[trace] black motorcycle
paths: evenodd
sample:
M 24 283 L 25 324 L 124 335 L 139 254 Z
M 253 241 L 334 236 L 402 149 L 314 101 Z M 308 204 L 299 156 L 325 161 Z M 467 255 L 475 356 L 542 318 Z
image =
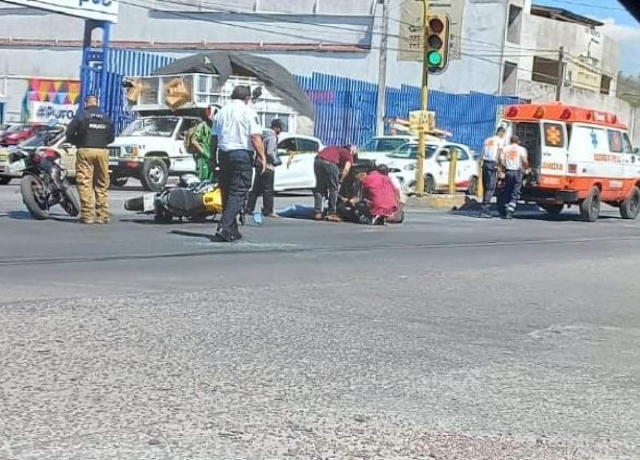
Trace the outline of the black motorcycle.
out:
M 32 217 L 38 220 L 46 220 L 49 216 L 50 208 L 58 204 L 72 217 L 78 216 L 80 211 L 80 205 L 76 196 L 71 189 L 66 170 L 60 164 L 61 158 L 59 153 L 49 148 L 42 148 L 33 150 L 17 149 L 10 153 L 9 157 L 10 167 L 14 172 L 22 172 L 23 177 L 20 186 L 23 201 Z

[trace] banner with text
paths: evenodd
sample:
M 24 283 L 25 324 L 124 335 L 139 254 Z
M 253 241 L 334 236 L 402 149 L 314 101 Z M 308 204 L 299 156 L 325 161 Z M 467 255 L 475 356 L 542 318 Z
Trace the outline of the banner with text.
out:
M 33 122 L 46 123 L 53 119 L 57 120 L 61 123 L 68 123 L 73 117 L 78 110 L 80 95 L 80 82 L 75 80 L 31 79 L 28 81 L 28 89 L 25 96 L 26 102 L 25 110 L 27 112 L 23 118 L 29 122 Z
M 2 0 L 6 3 L 18 5 L 41 10 L 55 12 L 71 16 L 99 21 L 103 21 L 113 23 L 117 23 L 118 15 L 118 0 L 16 0 Z

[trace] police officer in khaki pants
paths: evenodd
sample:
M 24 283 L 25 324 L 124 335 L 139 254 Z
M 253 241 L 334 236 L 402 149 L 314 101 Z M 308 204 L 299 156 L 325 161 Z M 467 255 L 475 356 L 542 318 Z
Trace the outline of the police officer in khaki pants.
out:
M 77 114 L 70 123 L 66 133 L 67 141 L 74 145 L 78 148 L 76 162 L 76 181 L 81 204 L 80 223 L 85 224 L 107 224 L 110 220 L 108 205 L 108 191 L 110 183 L 109 170 L 109 160 L 107 146 L 113 142 L 115 138 L 113 123 L 98 107 L 98 100 L 96 96 L 90 95 L 85 100 L 85 108 L 83 112 Z

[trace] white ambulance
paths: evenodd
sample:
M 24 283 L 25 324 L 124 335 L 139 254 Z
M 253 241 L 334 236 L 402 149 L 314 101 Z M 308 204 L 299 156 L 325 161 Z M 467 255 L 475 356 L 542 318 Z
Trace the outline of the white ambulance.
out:
M 578 205 L 583 219 L 592 223 L 598 219 L 602 202 L 618 208 L 623 219 L 635 219 L 640 212 L 640 157 L 631 145 L 627 129 L 614 114 L 554 103 L 539 105 L 520 105 L 507 107 L 500 123 L 506 128 L 509 137 L 516 135 L 528 152 L 531 172 L 525 176 L 522 193 L 522 200 L 537 203 L 550 214 L 559 214 L 565 206 Z

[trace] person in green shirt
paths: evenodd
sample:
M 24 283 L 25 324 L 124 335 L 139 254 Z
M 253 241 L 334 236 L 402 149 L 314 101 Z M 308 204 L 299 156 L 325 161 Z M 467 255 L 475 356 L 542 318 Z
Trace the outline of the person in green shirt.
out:
M 212 124 L 212 119 L 205 113 L 201 122 L 192 130 L 190 142 L 192 152 L 196 160 L 196 170 L 199 178 L 202 182 L 213 180 L 213 171 L 211 159 L 211 146 Z

